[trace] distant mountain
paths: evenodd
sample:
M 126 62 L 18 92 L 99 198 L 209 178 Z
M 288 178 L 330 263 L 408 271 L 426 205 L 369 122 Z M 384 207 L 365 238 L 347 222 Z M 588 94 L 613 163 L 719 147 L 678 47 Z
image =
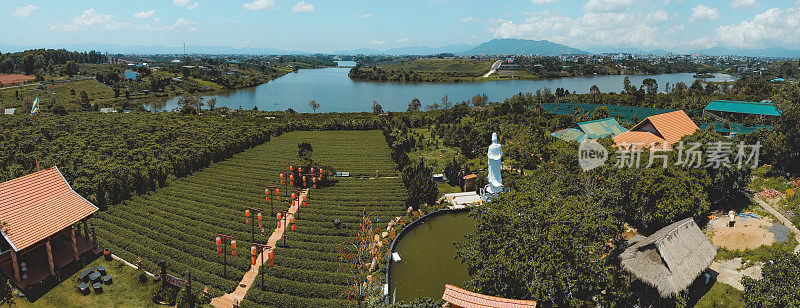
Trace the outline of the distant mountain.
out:
M 355 55 L 359 54 L 368 55 L 391 55 L 395 56 L 402 55 L 435 55 L 443 53 L 459 53 L 474 47 L 474 45 L 460 44 L 455 44 L 439 47 L 416 46 L 393 48 L 384 50 L 380 50 L 368 48 L 364 48 L 338 51 L 332 53 L 339 55 Z
M 49 49 L 66 49 L 72 51 L 88 51 L 95 50 L 103 53 L 120 54 L 184 54 L 183 46 L 177 46 L 173 47 L 167 46 L 124 45 L 106 44 L 74 44 L 51 46 L 21 46 L 0 44 L 0 52 L 5 53 L 44 48 Z M 242 55 L 246 54 L 257 55 L 274 55 L 297 54 L 308 54 L 304 52 L 290 51 L 272 48 L 256 48 L 246 47 L 238 48 L 227 46 L 192 46 L 186 45 L 186 52 L 190 54 L 233 54 Z
M 674 53 L 664 50 L 658 49 L 647 51 L 640 49 L 628 47 L 605 47 L 601 48 L 593 48 L 589 51 L 596 54 L 626 54 L 649 55 L 659 55 L 657 56 L 666 55 L 670 55 Z
M 721 47 L 712 48 L 694 52 L 695 53 L 702 53 L 703 55 L 726 56 L 734 55 L 735 56 L 762 57 L 766 57 L 793 58 L 800 57 L 800 50 L 791 50 L 780 47 L 776 47 L 761 49 L 733 49 Z
M 476 55 L 480 54 L 491 55 L 499 55 L 503 54 L 518 55 L 536 55 L 553 56 L 569 54 L 588 54 L 588 52 L 578 49 L 559 44 L 544 40 L 539 41 L 519 39 L 494 39 L 484 43 L 458 54 L 467 55 Z

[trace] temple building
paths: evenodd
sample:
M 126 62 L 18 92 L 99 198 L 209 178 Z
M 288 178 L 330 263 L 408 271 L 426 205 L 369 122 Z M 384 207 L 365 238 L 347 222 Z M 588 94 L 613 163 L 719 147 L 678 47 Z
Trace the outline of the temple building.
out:
M 82 258 L 85 253 L 99 253 L 93 233 L 90 237 L 87 219 L 99 209 L 74 191 L 56 167 L 52 167 L 18 178 L 0 183 L 0 217 L 2 240 L 0 240 L 0 268 L 18 288 L 24 291 L 51 278 L 59 279 L 61 269 Z
M 659 148 L 671 148 L 673 144 L 679 142 L 682 137 L 694 134 L 699 128 L 687 115 L 682 109 L 676 111 L 650 116 L 637 124 L 630 130 L 613 137 L 614 142 L 618 145 L 634 145 L 644 147 L 650 147 L 652 144 Z

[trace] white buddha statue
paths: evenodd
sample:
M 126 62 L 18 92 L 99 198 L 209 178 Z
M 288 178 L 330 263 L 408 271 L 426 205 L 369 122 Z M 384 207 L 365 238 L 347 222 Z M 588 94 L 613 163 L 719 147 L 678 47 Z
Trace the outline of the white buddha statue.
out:
M 493 194 L 499 193 L 503 191 L 501 172 L 501 168 L 502 146 L 498 142 L 497 132 L 492 134 L 492 144 L 489 146 L 487 155 L 488 157 L 488 181 L 489 183 L 486 188 L 486 191 Z

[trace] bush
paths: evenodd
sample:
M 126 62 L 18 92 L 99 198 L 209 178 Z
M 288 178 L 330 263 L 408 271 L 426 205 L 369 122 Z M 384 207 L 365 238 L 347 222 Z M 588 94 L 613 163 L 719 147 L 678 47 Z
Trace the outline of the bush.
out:
M 176 297 L 178 293 L 178 288 L 171 285 L 162 283 L 155 291 L 153 297 L 153 303 L 166 303 L 171 306 L 175 305 Z

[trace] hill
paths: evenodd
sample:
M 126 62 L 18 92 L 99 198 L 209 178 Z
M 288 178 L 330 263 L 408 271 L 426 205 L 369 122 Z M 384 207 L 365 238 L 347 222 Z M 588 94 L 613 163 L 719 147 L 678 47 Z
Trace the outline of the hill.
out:
M 539 41 L 519 39 L 495 39 L 486 42 L 466 51 L 458 53 L 462 55 L 476 55 L 480 54 L 491 55 L 509 54 L 520 55 L 535 55 L 554 56 L 568 54 L 588 54 L 588 52 L 578 49 L 544 40 Z

